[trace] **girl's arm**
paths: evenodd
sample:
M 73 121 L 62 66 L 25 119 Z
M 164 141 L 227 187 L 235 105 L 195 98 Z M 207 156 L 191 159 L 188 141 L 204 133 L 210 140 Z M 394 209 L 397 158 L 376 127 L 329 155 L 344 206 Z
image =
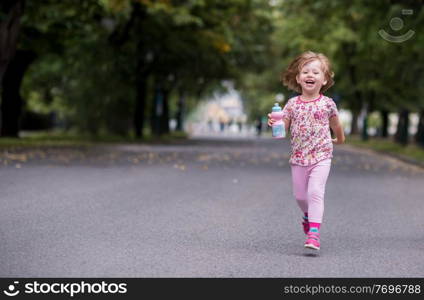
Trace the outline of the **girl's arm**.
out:
M 345 141 L 344 131 L 339 119 L 338 116 L 332 116 L 330 119 L 330 126 L 336 136 L 336 139 L 332 139 L 332 141 L 336 144 L 343 144 Z

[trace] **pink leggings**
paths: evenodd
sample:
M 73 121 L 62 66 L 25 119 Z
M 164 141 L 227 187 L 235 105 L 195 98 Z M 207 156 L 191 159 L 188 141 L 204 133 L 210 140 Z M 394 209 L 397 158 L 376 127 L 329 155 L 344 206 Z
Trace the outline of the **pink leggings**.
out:
M 308 213 L 309 222 L 322 223 L 324 208 L 324 198 L 326 182 L 330 171 L 331 163 L 331 157 L 309 166 L 291 165 L 293 192 L 295 198 L 301 210 Z

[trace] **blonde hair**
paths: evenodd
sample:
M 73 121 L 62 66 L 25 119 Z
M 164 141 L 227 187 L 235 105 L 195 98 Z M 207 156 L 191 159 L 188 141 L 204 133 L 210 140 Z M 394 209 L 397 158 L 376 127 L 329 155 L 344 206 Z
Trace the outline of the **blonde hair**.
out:
M 299 73 L 301 69 L 305 64 L 310 62 L 314 60 L 319 60 L 323 68 L 323 72 L 327 83 L 321 87 L 320 92 L 324 92 L 330 88 L 334 83 L 333 76 L 334 78 L 334 73 L 331 69 L 331 64 L 329 60 L 325 55 L 321 53 L 317 53 L 310 51 L 306 51 L 298 56 L 291 62 L 287 68 L 281 75 L 281 80 L 284 86 L 287 86 L 287 88 L 295 91 L 300 93 L 302 92 L 301 87 L 297 82 L 296 77 Z

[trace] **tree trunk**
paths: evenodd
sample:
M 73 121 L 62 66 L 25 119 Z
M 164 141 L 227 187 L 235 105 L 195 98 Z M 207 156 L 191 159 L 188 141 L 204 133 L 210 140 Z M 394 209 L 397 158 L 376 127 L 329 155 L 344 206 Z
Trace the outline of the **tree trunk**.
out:
M 362 124 L 361 137 L 363 141 L 367 141 L 369 137 L 368 134 L 368 103 L 364 103 L 361 113 L 362 117 Z
M 143 34 L 143 22 L 146 17 L 146 11 L 145 6 L 135 1 L 131 3 L 132 10 L 128 21 L 121 27 L 117 26 L 108 39 L 109 43 L 118 49 L 131 39 L 131 30 L 136 30 L 138 39 L 136 53 L 137 51 L 136 66 L 136 93 L 134 117 L 133 121 L 135 134 L 136 138 L 143 139 L 143 132 L 145 121 L 145 117 L 147 88 L 147 81 L 152 68 L 152 63 L 146 60 L 146 53 L 142 38 L 140 38 Z
M 366 114 L 363 119 L 362 131 L 361 132 L 361 137 L 363 141 L 367 141 L 369 139 L 368 130 L 368 114 Z
M 420 110 L 419 119 L 418 125 L 417 132 L 415 136 L 415 140 L 418 145 L 422 147 L 424 147 L 424 109 Z
M 156 136 L 160 134 L 160 123 L 161 117 L 163 113 L 163 96 L 162 87 L 156 81 L 155 85 L 153 101 L 151 109 L 150 123 L 151 131 L 152 135 Z
M 385 110 L 383 110 L 379 113 L 381 113 L 382 122 L 381 131 L 381 137 L 386 138 L 388 137 L 389 118 L 389 111 Z
M 16 50 L 16 46 L 20 27 L 20 18 L 23 12 L 24 4 L 24 0 L 1 0 L 0 5 L 0 14 L 2 17 L 0 23 L 0 82 L 2 82 L 9 63 L 12 59 L 15 54 Z
M 395 135 L 395 141 L 400 144 L 404 146 L 408 144 L 408 138 L 409 118 L 409 111 L 405 109 L 404 109 L 400 111 L 398 120 L 397 131 Z
M 18 50 L 13 59 L 8 65 L 8 67 L 3 77 L 2 86 L 3 86 L 2 91 L 1 116 L 2 124 L 0 134 L 2 136 L 15 137 L 19 137 L 19 125 L 20 117 L 22 112 L 23 100 L 20 95 L 20 88 L 23 77 L 27 69 L 36 57 L 34 52 Z
M 352 115 L 351 128 L 350 133 L 351 135 L 355 135 L 359 133 L 358 124 L 358 119 L 359 113 L 355 111 L 352 111 Z
M 179 97 L 178 101 L 176 118 L 177 120 L 176 130 L 179 131 L 183 131 L 183 124 L 184 114 L 185 102 L 185 98 L 186 96 L 184 91 L 183 88 L 180 88 L 179 91 Z
M 137 73 L 137 77 L 136 82 L 137 82 L 136 91 L 136 101 L 134 117 L 134 123 L 135 133 L 136 137 L 142 139 L 143 137 L 143 133 L 145 118 L 146 95 L 147 89 L 147 77 L 143 74 Z
M 169 125 L 169 98 L 170 90 L 165 90 L 164 88 L 163 93 L 163 104 L 162 102 L 163 108 L 162 114 L 160 117 L 160 128 L 159 133 L 160 135 L 164 134 L 168 134 L 170 132 Z

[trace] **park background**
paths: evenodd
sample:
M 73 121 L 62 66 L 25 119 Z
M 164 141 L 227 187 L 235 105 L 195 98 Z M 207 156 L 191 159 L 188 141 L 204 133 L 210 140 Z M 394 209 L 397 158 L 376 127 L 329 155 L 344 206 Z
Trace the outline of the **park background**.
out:
M 155 139 L 184 138 L 193 134 L 241 132 L 245 135 L 261 129 L 266 131 L 265 117 L 275 101 L 283 104 L 294 94 L 281 85 L 280 75 L 290 60 L 303 51 L 310 50 L 325 53 L 333 63 L 336 83 L 326 94 L 334 99 L 340 111 L 348 143 L 404 155 L 422 162 L 424 141 L 423 58 L 424 54 L 422 1 L 366 0 L 344 1 L 276 0 L 182 1 L 160 0 L 18 1 L 1 1 L 0 37 L 1 119 L 0 144 L 5 147 L 38 142 L 103 140 L 112 141 L 147 142 Z
M 424 177 L 423 20 L 422 1 L 368 0 L 340 1 L 272 0 L 186 0 L 46 0 L 42 1 L 2 0 L 0 4 L 0 75 L 1 89 L 0 122 L 0 277 L 320 277 L 424 277 L 423 247 Z M 293 196 L 290 166 L 290 139 L 272 139 L 265 119 L 275 102 L 285 103 L 294 94 L 281 84 L 280 75 L 294 57 L 306 50 L 325 53 L 333 63 L 336 84 L 325 93 L 337 104 L 346 134 L 346 144 L 334 145 L 331 171 L 325 191 L 325 220 L 321 229 L 321 248 L 318 253 L 304 253 L 305 238 L 299 209 Z

